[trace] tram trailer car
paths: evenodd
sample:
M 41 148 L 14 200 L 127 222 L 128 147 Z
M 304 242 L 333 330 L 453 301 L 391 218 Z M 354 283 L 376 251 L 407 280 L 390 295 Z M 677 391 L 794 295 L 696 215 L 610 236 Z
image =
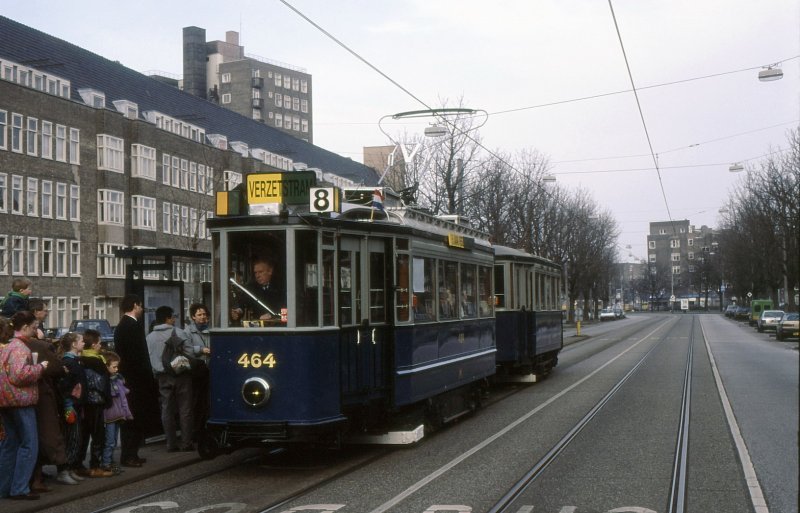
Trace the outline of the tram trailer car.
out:
M 214 324 L 211 334 L 211 413 L 200 449 L 201 456 L 212 457 L 220 449 L 287 443 L 339 444 L 344 441 L 402 444 L 419 441 L 426 429 L 435 428 L 476 409 L 489 378 L 496 373 L 494 269 L 496 251 L 483 234 L 464 224 L 439 218 L 388 201 L 383 208 L 352 205 L 337 216 L 316 213 L 308 195 L 319 195 L 314 182 L 306 186 L 302 204 L 287 204 L 287 197 L 266 205 L 250 195 L 252 180 L 298 180 L 302 172 L 248 175 L 247 199 L 236 212 L 236 197 L 223 197 L 224 206 L 208 224 L 212 235 L 214 280 L 212 291 Z M 271 287 L 276 287 L 284 297 L 265 314 L 253 288 L 254 263 L 266 260 L 273 266 Z M 303 189 L 302 183 L 282 190 Z
M 563 317 L 559 305 L 561 266 L 551 261 L 505 246 L 495 245 L 495 266 L 494 283 L 496 312 L 497 380 L 508 382 L 535 382 L 544 377 L 557 365 L 559 352 L 563 347 Z

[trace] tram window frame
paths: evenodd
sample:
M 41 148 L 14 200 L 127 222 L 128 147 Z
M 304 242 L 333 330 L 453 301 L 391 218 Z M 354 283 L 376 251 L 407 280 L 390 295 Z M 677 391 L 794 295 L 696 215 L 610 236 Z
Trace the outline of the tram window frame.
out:
M 247 298 L 246 294 L 230 283 L 229 279 L 233 279 L 243 287 L 249 290 L 253 288 L 254 281 L 253 264 L 260 258 L 272 259 L 275 265 L 272 283 L 276 284 L 277 289 L 283 294 L 281 305 L 286 305 L 287 314 L 293 310 L 288 283 L 288 276 L 291 271 L 287 265 L 290 257 L 289 242 L 293 243 L 293 230 L 279 229 L 280 230 L 234 231 L 227 232 L 225 245 L 227 254 L 224 259 L 226 268 L 219 274 L 225 285 L 220 292 L 226 294 L 228 305 L 227 327 L 239 327 L 254 328 L 258 327 L 285 328 L 290 324 L 279 319 L 261 321 L 260 316 L 255 316 L 249 310 L 252 300 Z M 275 313 L 281 316 L 281 306 Z
M 419 257 L 415 256 L 412 261 L 413 289 L 412 307 L 414 314 L 414 322 L 433 322 L 437 321 L 434 305 L 436 301 L 434 288 L 435 278 L 435 259 L 428 257 Z
M 453 320 L 458 318 L 458 312 L 457 305 L 458 297 L 455 292 L 458 290 L 458 263 L 455 261 L 440 259 L 437 265 L 437 279 L 438 305 L 437 312 L 440 320 Z
M 461 318 L 473 318 L 477 317 L 476 287 L 477 272 L 476 265 L 462 262 L 459 267 L 459 310 Z
M 322 258 L 322 326 L 335 326 L 337 323 L 336 311 L 337 313 L 335 287 L 337 277 L 336 252 L 336 237 L 334 232 L 321 232 L 322 244 L 321 243 Z
M 361 257 L 360 242 L 356 238 L 340 239 L 338 251 L 337 266 L 338 273 L 337 290 L 339 321 L 339 326 L 353 326 L 360 323 L 361 311 L 361 270 L 360 261 Z
M 492 279 L 493 275 L 491 266 L 483 266 L 479 265 L 477 278 L 478 282 L 478 317 L 492 317 L 494 314 L 494 304 L 492 290 L 493 292 Z
M 370 249 L 368 256 L 369 274 L 369 323 L 385 323 L 387 320 L 387 309 L 388 303 L 386 282 L 387 270 L 387 256 L 385 251 L 375 251 Z
M 503 263 L 494 266 L 494 286 L 495 308 L 506 308 L 506 270 L 507 264 Z
M 395 291 L 394 305 L 395 315 L 395 322 L 400 323 L 411 322 L 410 294 L 411 288 L 410 284 L 411 276 L 411 257 L 409 253 L 409 243 L 408 239 L 397 238 L 395 242 L 396 253 L 395 258 L 395 281 L 394 285 Z
M 296 327 L 316 327 L 320 325 L 320 284 L 321 278 L 320 247 L 319 232 L 314 230 L 294 230 L 295 246 L 295 309 Z

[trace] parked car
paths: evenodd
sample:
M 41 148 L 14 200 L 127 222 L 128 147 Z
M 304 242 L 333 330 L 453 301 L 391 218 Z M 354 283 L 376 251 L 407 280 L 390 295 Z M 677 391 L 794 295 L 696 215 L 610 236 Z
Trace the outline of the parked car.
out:
M 54 327 L 52 328 L 46 328 L 42 331 L 44 331 L 45 338 L 58 339 L 70 330 L 68 328 L 60 327 L 58 328 Z
M 800 314 L 796 313 L 785 313 L 776 327 L 776 340 L 783 340 L 786 338 L 792 337 L 796 338 L 800 337 Z
M 615 313 L 613 308 L 605 308 L 600 312 L 599 317 L 600 322 L 601 321 L 612 320 L 618 319 Z
M 767 330 L 775 330 L 777 326 L 784 314 L 784 312 L 780 310 L 763 310 L 757 321 L 756 326 L 757 331 L 761 333 Z
M 76 320 L 72 322 L 69 328 L 69 332 L 75 332 L 82 333 L 89 329 L 91 329 L 99 331 L 101 335 L 101 341 L 104 347 L 113 350 L 114 338 L 114 332 L 108 321 L 104 319 L 85 319 L 81 320 Z
M 750 317 L 750 308 L 745 306 L 738 306 L 734 318 L 741 321 L 749 321 Z
M 733 304 L 730 304 L 726 307 L 725 312 L 725 316 L 730 318 L 734 318 L 737 309 L 737 305 Z

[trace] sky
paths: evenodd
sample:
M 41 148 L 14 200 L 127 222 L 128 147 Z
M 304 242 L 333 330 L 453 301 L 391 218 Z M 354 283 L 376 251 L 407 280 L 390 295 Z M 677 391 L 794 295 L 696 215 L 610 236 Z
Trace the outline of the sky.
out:
M 534 149 L 549 159 L 551 172 L 562 187 L 587 190 L 600 207 L 612 213 L 620 228 L 619 253 L 621 260 L 645 259 L 649 222 L 688 219 L 696 226 L 717 226 L 732 188 L 747 175 L 728 172 L 732 162 L 754 167 L 767 154 L 787 148 L 788 132 L 800 125 L 800 3 L 796 0 L 591 0 L 390 0 L 291 0 L 287 2 L 405 89 L 407 93 L 343 48 L 279 0 L 169 1 L 139 0 L 135 2 L 1 0 L 0 14 L 143 72 L 155 70 L 176 75 L 182 74 L 182 27 L 205 27 L 208 40 L 224 40 L 226 30 L 237 30 L 246 53 L 302 67 L 313 76 L 314 144 L 361 162 L 363 147 L 391 144 L 377 124 L 383 116 L 424 108 L 458 103 L 490 113 L 479 134 L 486 148 L 508 154 Z M 760 67 L 778 63 L 785 74 L 780 81 L 758 82 Z M 382 126 L 392 135 L 422 133 L 424 122 Z M 640 114 L 623 53 L 623 46 L 641 107 Z

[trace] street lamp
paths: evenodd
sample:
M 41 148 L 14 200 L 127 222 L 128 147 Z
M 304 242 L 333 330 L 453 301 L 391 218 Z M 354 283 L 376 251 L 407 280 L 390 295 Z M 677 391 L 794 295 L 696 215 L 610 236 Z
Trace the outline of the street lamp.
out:
M 729 172 L 737 173 L 743 171 L 744 167 L 738 162 L 732 164 L 729 168 Z

